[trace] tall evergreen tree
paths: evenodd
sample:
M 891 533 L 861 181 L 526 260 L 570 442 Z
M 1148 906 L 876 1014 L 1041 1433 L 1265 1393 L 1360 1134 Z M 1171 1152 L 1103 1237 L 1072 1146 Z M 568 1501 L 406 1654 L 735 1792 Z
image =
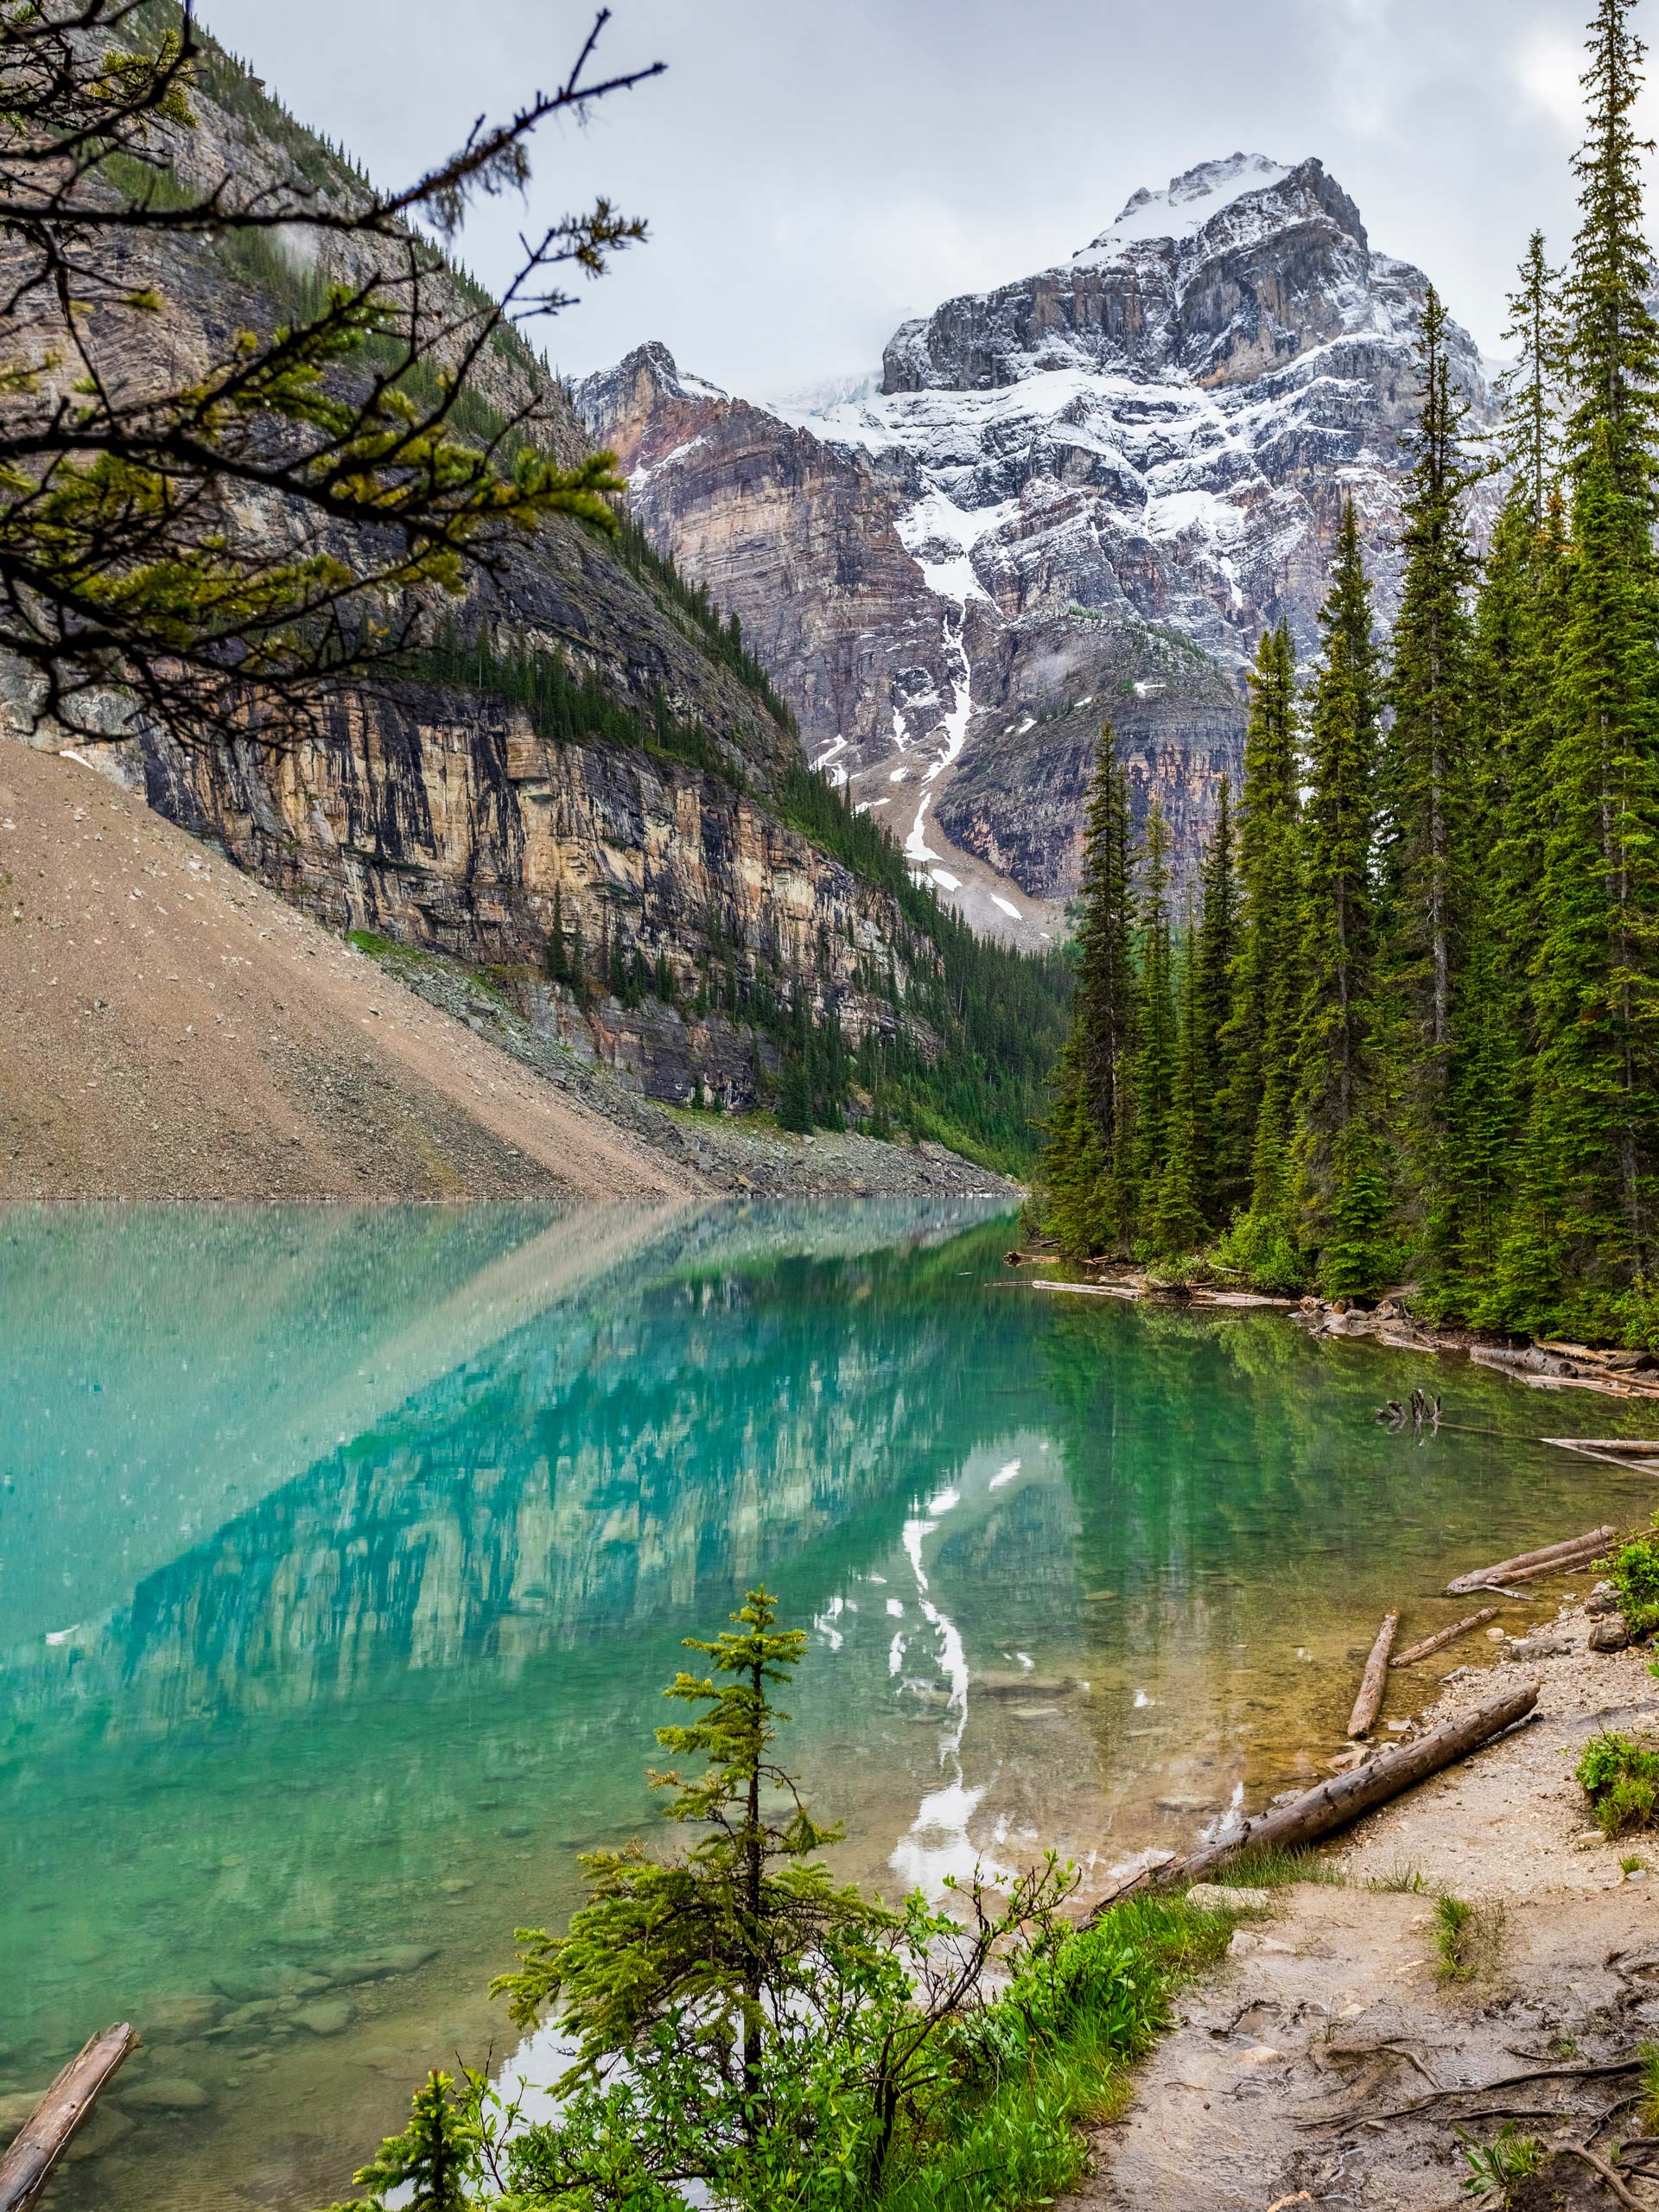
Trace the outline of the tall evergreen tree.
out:
M 1628 1294 L 1650 1290 L 1659 1154 L 1659 588 L 1651 538 L 1659 405 L 1659 331 L 1644 302 L 1650 263 L 1643 221 L 1640 156 L 1649 149 L 1634 133 L 1644 48 L 1630 25 L 1634 0 L 1599 0 L 1590 29 L 1587 139 L 1576 162 L 1581 215 L 1567 286 L 1567 359 L 1575 404 L 1566 424 L 1573 541 L 1554 700 L 1554 731 L 1548 770 L 1554 805 L 1545 839 L 1542 936 L 1536 963 L 1537 1062 L 1521 1193 L 1503 1257 L 1500 1296 L 1507 1318 L 1522 1325 L 1614 1330 L 1629 1316 Z
M 1251 677 L 1239 829 L 1240 908 L 1233 1007 L 1224 1036 L 1228 1074 L 1217 1105 L 1217 1198 L 1228 1212 L 1243 1207 L 1267 1217 L 1282 1213 L 1287 1198 L 1286 1166 L 1292 1121 L 1295 1027 L 1300 998 L 1297 747 L 1294 652 L 1287 625 L 1262 637 Z
M 1477 851 L 1483 856 L 1465 948 L 1465 982 L 1448 1096 L 1447 1129 L 1427 1224 L 1432 1287 L 1440 1304 L 1480 1323 L 1503 1319 L 1494 1284 L 1528 1118 L 1536 1043 L 1533 986 L 1543 930 L 1542 890 L 1546 842 L 1554 809 L 1549 766 L 1554 733 L 1552 696 L 1556 648 L 1564 625 L 1565 521 L 1559 488 L 1522 463 L 1528 452 L 1548 457 L 1554 431 L 1529 422 L 1513 446 L 1516 474 L 1496 523 L 1475 615 L 1471 678 L 1472 729 L 1471 791 Z
M 1560 401 L 1565 346 L 1559 270 L 1548 266 L 1544 233 L 1535 230 L 1519 269 L 1516 289 L 1508 296 L 1510 320 L 1503 334 L 1514 356 L 1512 365 L 1498 381 L 1503 410 L 1496 441 L 1502 461 L 1511 475 L 1513 497 L 1518 499 L 1535 530 L 1541 527 L 1548 501 L 1559 480 L 1560 463 Z
M 1156 796 L 1149 805 L 1143 837 L 1135 927 L 1136 980 L 1135 1043 L 1132 1069 L 1134 1123 L 1129 1150 L 1129 1217 L 1142 1225 L 1151 1215 L 1167 1154 L 1176 1071 L 1178 1032 L 1169 900 L 1170 835 Z
M 1135 1032 L 1136 988 L 1132 946 L 1134 855 L 1127 779 L 1110 721 L 1103 721 L 1085 819 L 1072 1020 L 1056 1076 L 1056 1095 L 1043 1165 L 1049 1200 L 1049 1227 L 1065 1249 L 1077 1255 L 1118 1249 L 1131 1231 L 1125 1184 L 1134 1116 L 1129 1074 Z
M 1382 756 L 1382 908 L 1381 973 L 1390 1022 L 1389 1070 L 1409 1181 L 1427 1189 L 1444 1131 L 1459 969 L 1469 915 L 1475 857 L 1470 803 L 1471 591 L 1476 570 L 1464 512 L 1465 495 L 1478 473 L 1466 450 L 1468 404 L 1452 381 L 1445 309 L 1432 285 L 1427 291 L 1416 346 L 1422 401 L 1403 507 L 1402 544 L 1407 558 L 1388 694 L 1394 715 Z
M 1200 880 L 1202 906 L 1192 955 L 1194 1039 L 1193 1101 L 1198 1204 L 1207 1220 L 1220 1227 L 1226 1222 L 1220 1192 L 1220 1096 L 1223 1086 L 1224 1052 L 1222 1039 L 1231 1009 L 1233 965 L 1238 951 L 1238 883 L 1230 779 L 1224 774 L 1220 781 L 1215 823 L 1205 849 Z
M 1181 946 L 1175 995 L 1179 1007 L 1162 1160 L 1151 1198 L 1147 1236 L 1156 1255 L 1173 1257 L 1194 1252 L 1203 1244 L 1208 1227 L 1202 1202 L 1205 1177 L 1206 1075 L 1204 1037 L 1205 1026 L 1200 977 L 1198 937 L 1189 905 Z
M 1361 556 L 1354 508 L 1344 504 L 1332 585 L 1321 614 L 1324 653 L 1309 719 L 1309 788 L 1301 819 L 1306 975 L 1298 1052 L 1297 1142 L 1303 1241 L 1318 1253 L 1320 1281 L 1332 1292 L 1371 1288 L 1386 1263 L 1383 1237 L 1388 1205 L 1374 1046 L 1376 931 L 1372 875 L 1378 686 L 1370 592 Z

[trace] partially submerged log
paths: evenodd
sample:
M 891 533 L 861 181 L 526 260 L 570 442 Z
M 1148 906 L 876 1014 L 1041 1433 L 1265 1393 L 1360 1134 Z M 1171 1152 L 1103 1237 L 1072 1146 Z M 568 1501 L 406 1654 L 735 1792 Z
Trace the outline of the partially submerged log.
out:
M 35 2202 L 62 2153 L 92 2110 L 99 2094 L 140 2041 L 132 2026 L 123 2022 L 89 2040 L 79 2053 L 63 2068 L 0 2161 L 0 2212 L 26 2212 Z
M 1439 1631 L 1391 1658 L 1389 1667 L 1395 1669 L 1413 1664 L 1439 1650 L 1496 1617 L 1497 1609 L 1492 1606 L 1484 1606 L 1459 1623 Z
M 1346 1732 L 1351 1739 L 1368 1735 L 1376 1719 L 1382 1702 L 1389 1656 L 1400 1619 L 1397 1609 L 1386 1615 L 1369 1656 Z
M 1298 1849 L 1321 1839 L 1476 1750 L 1529 1715 L 1535 1706 L 1541 1685 L 1535 1681 L 1516 1687 L 1414 1741 L 1386 1749 L 1365 1762 L 1314 1786 L 1286 1805 L 1245 1821 L 1234 1834 L 1190 1855 L 1133 1875 L 1091 1910 L 1090 1923 L 1098 1920 L 1113 1903 L 1145 1887 L 1190 1886 L 1248 1849 Z
M 1551 1446 L 1580 1452 L 1614 1455 L 1646 1456 L 1659 1456 L 1659 1441 L 1649 1440 L 1544 1437 L 1538 1440 Z
M 1618 1531 L 1611 1525 L 1605 1525 L 1573 1538 L 1506 1560 L 1487 1568 L 1458 1577 L 1445 1586 L 1445 1595 L 1468 1594 L 1502 1582 L 1523 1581 L 1563 1568 L 1570 1562 L 1583 1562 L 1614 1540 Z

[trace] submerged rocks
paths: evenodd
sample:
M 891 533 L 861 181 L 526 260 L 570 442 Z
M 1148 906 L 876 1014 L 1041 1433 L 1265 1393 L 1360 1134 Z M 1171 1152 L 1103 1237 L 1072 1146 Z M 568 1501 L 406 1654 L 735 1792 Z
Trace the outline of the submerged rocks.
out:
M 327 1976 L 283 1961 L 241 1972 L 233 1972 L 214 1977 L 213 1988 L 238 2005 L 266 2001 L 286 1996 L 302 1997 L 323 1990 L 327 1985 Z
M 321 2038 L 340 2034 L 349 2026 L 353 2016 L 353 2009 L 348 1999 L 338 1999 L 315 2002 L 302 2006 L 293 2016 L 294 2024 Z
M 44 2085 L 39 2090 L 0 2094 L 0 2147 L 8 2145 L 26 2124 L 47 2091 Z
M 130 2111 L 181 2112 L 210 2108 L 213 2101 L 209 2092 L 200 2083 L 186 2076 L 159 2075 L 121 2080 L 116 2093 L 120 2106 Z
M 137 2123 L 108 2102 L 100 2104 L 75 2134 L 64 2155 L 67 2163 L 82 2163 L 99 2157 L 114 2148 L 133 2133 Z
M 997 1699 L 1018 1699 L 1021 1700 L 1050 1700 L 1078 1694 L 1084 1686 L 1075 1678 L 1028 1672 L 1007 1672 L 990 1670 L 973 1675 L 971 1688 L 980 1695 Z
M 436 1955 L 435 1947 L 407 1944 L 389 1946 L 377 1951 L 338 1960 L 327 1967 L 327 1981 L 338 1986 L 346 1986 L 413 1972 Z
M 208 1993 L 156 1999 L 144 2007 L 137 2024 L 146 2043 L 188 2042 L 200 2037 L 225 2016 L 230 2001 L 227 1996 Z

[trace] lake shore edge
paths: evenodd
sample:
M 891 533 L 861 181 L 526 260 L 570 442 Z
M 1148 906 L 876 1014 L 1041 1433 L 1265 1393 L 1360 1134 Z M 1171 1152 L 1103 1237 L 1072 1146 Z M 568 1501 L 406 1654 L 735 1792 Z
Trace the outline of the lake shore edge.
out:
M 1644 1978 L 1659 1938 L 1659 1858 L 1648 1831 L 1604 1837 L 1573 1774 L 1586 1743 L 1601 1732 L 1659 1730 L 1659 1692 L 1644 1646 L 1596 1649 L 1597 1612 L 1580 1598 L 1557 1599 L 1554 1615 L 1487 1647 L 1491 1659 L 1454 1668 L 1402 1729 L 1402 1740 L 1468 1714 L 1506 1679 L 1537 1681 L 1538 1701 L 1529 1719 L 1316 1847 L 1283 1886 L 1259 1891 L 1249 1865 L 1214 1878 L 1249 1901 L 1219 1966 L 1189 1989 L 1169 2031 L 1136 2075 L 1135 2098 L 1121 2120 L 1093 2133 L 1091 2177 L 1063 2207 L 1176 2212 L 1195 2171 L 1211 2177 L 1214 2202 L 1317 2203 L 1332 2195 L 1414 2212 L 1445 2212 L 1477 2151 L 1506 2125 L 1536 2145 L 1540 2171 L 1558 2190 L 1581 2173 L 1585 2193 L 1536 2196 L 1538 2205 L 1622 2202 L 1581 2154 L 1616 2165 L 1619 2135 L 1642 2133 L 1633 2114 L 1643 2077 L 1631 2056 L 1659 2018 L 1659 1989 Z

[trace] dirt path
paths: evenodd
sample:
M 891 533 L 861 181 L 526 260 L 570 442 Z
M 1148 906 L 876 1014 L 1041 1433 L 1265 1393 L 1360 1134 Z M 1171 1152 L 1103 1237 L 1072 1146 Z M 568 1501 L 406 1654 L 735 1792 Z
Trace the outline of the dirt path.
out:
M 552 1088 L 76 760 L 0 746 L 0 1198 L 653 1198 L 703 1188 L 693 1168 L 667 1166 L 644 1144 Z
M 1489 2143 L 1510 2113 L 1526 2134 L 1599 2148 L 1638 2131 L 1631 2111 L 1638 2075 L 1567 2076 L 1430 2101 L 1420 2111 L 1395 2114 L 1436 2087 L 1487 2083 L 1536 2067 L 1611 2061 L 1659 2033 L 1659 1877 L 1625 1878 L 1620 1855 L 1659 1856 L 1643 1839 L 1611 1845 L 1592 1834 L 1572 1771 L 1583 1741 L 1599 1728 L 1659 1726 L 1659 1694 L 1643 1652 L 1589 1653 L 1587 1621 L 1578 1610 L 1504 1649 L 1510 1662 L 1541 1683 L 1536 1720 L 1365 1821 L 1325 1855 L 1332 1883 L 1294 1885 L 1237 1930 L 1222 1973 L 1184 2004 L 1182 2022 L 1148 2062 L 1127 2121 L 1096 2139 L 1096 2177 L 1068 2206 L 1155 2212 L 1338 2204 L 1412 2212 L 1451 2212 L 1467 2172 L 1454 2129 Z M 1436 1943 L 1435 1893 L 1448 1892 L 1478 1907 L 1468 1980 L 1446 1980 Z M 1561 2164 L 1535 2202 L 1615 2206 L 1620 2200 L 1580 2161 Z M 1476 1664 L 1448 1681 L 1426 1726 L 1490 1695 L 1494 1669 Z M 1659 2206 L 1659 2187 L 1636 2178 L 1626 2184 L 1637 2203 Z

